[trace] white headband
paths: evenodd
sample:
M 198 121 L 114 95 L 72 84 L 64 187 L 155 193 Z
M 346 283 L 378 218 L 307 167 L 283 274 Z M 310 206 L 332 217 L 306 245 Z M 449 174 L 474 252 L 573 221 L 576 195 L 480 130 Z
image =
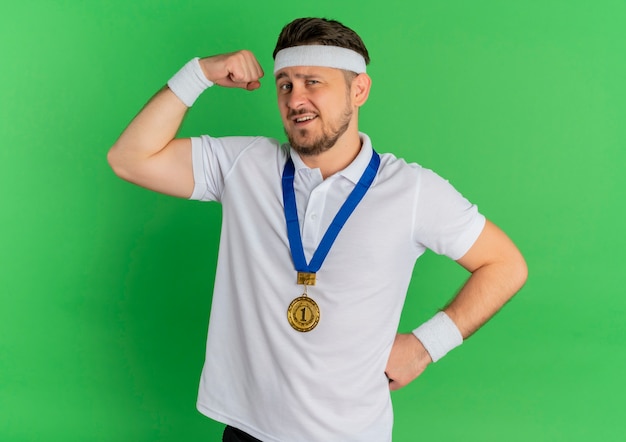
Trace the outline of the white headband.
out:
M 366 65 L 364 57 L 358 53 L 352 50 L 336 46 L 316 45 L 301 45 L 280 50 L 275 56 L 274 75 L 283 68 L 297 66 L 314 66 L 327 67 L 347 70 L 355 72 L 358 74 L 366 72 Z

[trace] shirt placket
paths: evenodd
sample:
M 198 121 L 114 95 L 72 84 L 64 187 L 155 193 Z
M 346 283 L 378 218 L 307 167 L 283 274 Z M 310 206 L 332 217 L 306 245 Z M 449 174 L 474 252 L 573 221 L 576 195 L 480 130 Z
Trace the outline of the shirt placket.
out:
M 324 215 L 327 194 L 332 184 L 333 179 L 327 179 L 318 185 L 311 191 L 304 214 L 302 228 L 302 234 L 303 248 L 308 263 L 317 248 L 324 233 L 322 223 L 325 218 Z

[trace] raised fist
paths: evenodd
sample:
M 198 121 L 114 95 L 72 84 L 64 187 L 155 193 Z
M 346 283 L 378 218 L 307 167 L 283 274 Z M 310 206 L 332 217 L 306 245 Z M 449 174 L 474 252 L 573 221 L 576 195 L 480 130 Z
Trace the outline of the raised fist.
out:
M 224 87 L 233 87 L 246 89 L 251 91 L 257 89 L 261 86 L 260 81 L 264 74 L 263 70 L 253 53 L 247 50 L 240 50 L 240 51 L 208 57 L 200 59 L 200 64 L 206 77 L 214 83 Z

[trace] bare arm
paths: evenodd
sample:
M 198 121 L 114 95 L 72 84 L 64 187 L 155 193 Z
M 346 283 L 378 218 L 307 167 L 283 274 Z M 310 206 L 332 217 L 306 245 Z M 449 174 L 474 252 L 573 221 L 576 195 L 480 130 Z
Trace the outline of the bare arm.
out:
M 517 248 L 504 232 L 488 220 L 482 233 L 471 249 L 457 262 L 473 274 L 454 299 L 444 310 L 457 326 L 465 340 L 496 313 L 503 305 L 519 291 L 526 281 L 528 272 L 525 260 Z
M 492 223 L 487 221 L 482 233 L 469 251 L 457 262 L 472 273 L 470 277 L 456 296 L 443 311 L 452 319 L 465 339 L 475 332 L 497 312 L 525 283 L 527 276 L 527 268 L 524 258 L 508 236 Z M 397 335 L 385 372 L 390 379 L 390 388 L 394 390 L 405 386 L 421 374 L 432 361 L 428 353 L 420 341 L 412 333 Z
M 167 87 L 163 87 L 144 107 L 124 131 L 108 153 L 108 161 L 116 174 L 126 180 L 158 192 L 180 197 L 187 198 L 191 196 L 194 185 L 191 155 L 191 139 L 175 139 L 188 107 Z M 207 79 L 223 87 L 238 87 L 250 90 L 260 88 L 260 79 L 263 75 L 262 69 L 253 54 L 247 50 L 205 58 L 200 60 L 200 65 Z

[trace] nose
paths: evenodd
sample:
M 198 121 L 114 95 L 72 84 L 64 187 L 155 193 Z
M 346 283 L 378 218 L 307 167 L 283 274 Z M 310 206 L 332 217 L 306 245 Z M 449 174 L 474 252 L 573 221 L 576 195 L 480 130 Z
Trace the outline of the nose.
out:
M 306 102 L 306 92 L 304 88 L 296 85 L 292 85 L 292 88 L 289 94 L 289 98 L 288 99 L 287 104 L 290 109 L 296 110 L 304 106 Z

